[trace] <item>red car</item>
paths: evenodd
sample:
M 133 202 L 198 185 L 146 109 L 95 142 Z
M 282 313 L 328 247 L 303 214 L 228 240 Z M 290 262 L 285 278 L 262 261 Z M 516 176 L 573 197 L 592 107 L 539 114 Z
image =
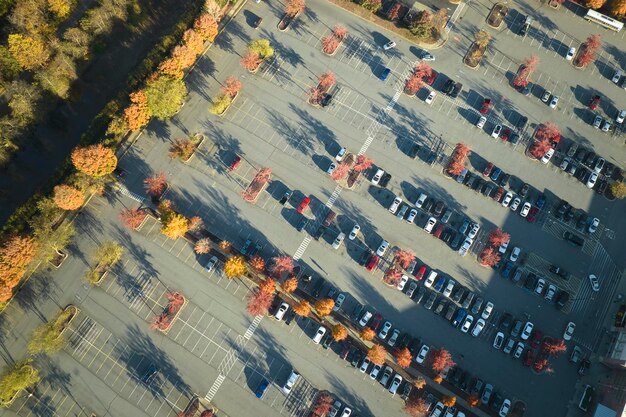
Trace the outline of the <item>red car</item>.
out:
M 297 210 L 298 213 L 302 213 L 308 206 L 309 205 L 311 200 L 310 197 L 306 196 L 302 201 L 299 206 Z
M 237 155 L 236 155 L 229 167 L 230 172 L 231 171 L 234 171 L 239 166 L 241 161 L 241 157 Z
M 492 103 L 491 99 L 487 98 L 485 98 L 483 102 L 482 106 L 479 113 L 486 114 L 490 111 L 491 101 Z
M 432 86 L 436 80 L 438 73 L 435 71 L 433 69 L 429 77 L 425 78 L 424 81 L 427 84 Z
M 483 175 L 489 177 L 494 167 L 494 164 L 489 162 L 485 168 L 483 172 Z
M 419 269 L 415 275 L 416 279 L 418 280 L 422 280 L 425 274 L 427 269 L 425 265 L 422 265 Z
M 530 210 L 526 218 L 527 221 L 531 223 L 535 221 L 536 217 L 539 212 L 539 210 L 537 207 L 533 206 Z
M 369 321 L 369 326 L 372 330 L 376 331 L 380 324 L 383 319 L 382 315 L 380 313 L 376 313 L 372 318 L 370 322 Z
M 441 223 L 439 223 L 435 229 L 433 233 L 433 236 L 436 238 L 440 238 L 441 235 L 445 229 L 445 224 Z
M 543 338 L 543 335 L 541 331 L 537 330 L 535 330 L 532 335 L 532 337 L 530 343 L 531 347 L 535 349 L 539 347 Z
M 377 255 L 372 255 L 366 265 L 366 269 L 368 272 L 372 272 L 377 265 L 379 259 Z
M 534 359 L 534 355 L 532 350 L 527 350 L 523 358 L 523 364 L 526 366 L 530 367 L 533 363 Z
M 510 129 L 504 129 L 500 137 L 502 140 L 507 141 L 508 141 L 511 134 L 511 133 Z
M 499 187 L 496 192 L 493 196 L 492 198 L 497 202 L 499 202 L 502 197 L 504 193 L 504 189 L 501 187 Z
M 598 106 L 600 103 L 600 97 L 601 96 L 597 95 L 595 96 L 594 96 L 588 106 L 592 110 L 596 110 Z

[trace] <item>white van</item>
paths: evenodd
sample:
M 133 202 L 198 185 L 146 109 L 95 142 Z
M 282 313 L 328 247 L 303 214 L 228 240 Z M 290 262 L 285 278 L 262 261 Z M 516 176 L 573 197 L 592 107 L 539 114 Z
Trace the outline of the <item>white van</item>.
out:
M 285 314 L 288 310 L 290 305 L 285 302 L 283 302 L 279 307 L 276 313 L 275 314 L 275 319 L 279 321 L 282 320 Z
M 300 376 L 294 369 L 285 384 L 282 388 L 282 390 L 285 394 L 289 394 Z

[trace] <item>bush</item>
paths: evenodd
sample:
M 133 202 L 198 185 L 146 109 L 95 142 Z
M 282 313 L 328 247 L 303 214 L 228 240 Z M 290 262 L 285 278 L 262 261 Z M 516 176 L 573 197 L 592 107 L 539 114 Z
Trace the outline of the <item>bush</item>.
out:
M 212 105 L 209 110 L 213 114 L 219 115 L 225 112 L 228 108 L 232 102 L 232 98 L 228 95 L 222 94 L 216 97 Z
M 382 1 L 380 0 L 362 0 L 360 4 L 361 6 L 367 10 L 371 11 L 373 13 L 377 13 L 380 9 L 382 6 Z

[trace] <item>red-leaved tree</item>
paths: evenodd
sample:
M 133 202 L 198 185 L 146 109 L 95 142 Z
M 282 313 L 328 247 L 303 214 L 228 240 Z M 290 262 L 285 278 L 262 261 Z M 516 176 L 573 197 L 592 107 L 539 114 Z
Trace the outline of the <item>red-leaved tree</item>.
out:
M 394 261 L 398 263 L 402 268 L 407 268 L 416 258 L 416 253 L 410 250 L 404 250 L 400 249 L 398 250 L 397 250 L 394 257 Z
M 247 310 L 249 314 L 253 316 L 266 315 L 275 297 L 273 293 L 264 292 L 258 288 L 251 291 L 248 298 Z
M 429 64 L 421 60 L 414 68 L 405 83 L 405 92 L 410 95 L 414 95 L 424 84 L 424 78 L 430 77 L 432 73 L 432 69 Z
M 368 351 L 367 356 L 372 363 L 380 365 L 384 363 L 387 353 L 385 348 L 381 345 L 375 343 Z
M 405 348 L 398 349 L 395 351 L 395 355 L 396 361 L 400 367 L 404 368 L 408 368 L 411 365 L 412 357 L 411 353 L 407 347 L 403 347 Z
M 312 414 L 319 417 L 327 415 L 330 411 L 333 401 L 333 397 L 325 392 L 320 392 L 315 399 L 312 410 Z
M 122 210 L 119 215 L 120 220 L 124 226 L 130 229 L 134 229 L 140 226 L 146 216 L 145 212 L 137 208 L 128 208 Z
M 327 71 L 325 72 L 319 76 L 318 81 L 318 88 L 324 92 L 328 91 L 328 89 L 334 85 L 336 81 L 336 77 L 332 71 Z
M 431 350 L 430 356 L 431 368 L 436 372 L 441 373 L 447 368 L 454 366 L 455 364 L 449 351 L 444 348 L 439 349 L 435 349 Z
M 552 142 L 553 141 L 559 142 L 561 133 L 559 127 L 555 123 L 551 122 L 546 122 L 541 125 L 537 130 L 535 135 L 537 139 L 548 139 Z
M 493 266 L 497 264 L 500 260 L 500 255 L 498 251 L 492 247 L 486 247 L 480 254 L 478 259 L 480 264 L 487 266 Z
M 560 353 L 566 352 L 567 348 L 566 343 L 562 338 L 558 340 L 548 340 L 544 341 L 543 345 L 543 349 L 548 355 L 555 356 Z
M 224 94 L 233 98 L 241 91 L 242 85 L 241 81 L 234 77 L 235 76 L 231 76 L 226 79 L 221 87 L 221 89 Z
M 468 157 L 471 153 L 469 146 L 463 143 L 457 143 L 448 163 L 447 172 L 451 175 L 456 176 L 460 174 L 465 168 L 465 162 Z
M 278 256 L 272 258 L 272 262 L 271 272 L 275 277 L 280 279 L 285 273 L 289 275 L 293 274 L 294 267 L 294 263 L 292 258 L 288 256 Z
M 370 168 L 373 164 L 373 160 L 369 158 L 365 155 L 359 155 L 358 154 L 356 163 L 353 169 L 356 172 L 362 172 Z
M 396 286 L 397 286 L 401 279 L 401 275 L 402 275 L 401 271 L 395 268 L 396 267 L 392 267 L 388 269 L 387 270 L 383 277 L 383 281 L 389 285 Z
M 430 409 L 429 404 L 421 396 L 413 395 L 409 397 L 404 406 L 404 411 L 409 415 L 413 417 L 425 417 Z
M 248 51 L 242 58 L 240 61 L 241 65 L 248 71 L 253 71 L 258 68 L 262 61 L 261 56 L 257 53 L 252 51 Z
M 489 233 L 488 240 L 491 245 L 495 247 L 498 247 L 502 245 L 510 240 L 510 235 L 502 230 L 501 228 L 496 228 Z
M 543 157 L 548 151 L 548 150 L 552 148 L 552 142 L 548 139 L 542 139 L 538 140 L 535 140 L 529 149 L 529 153 L 534 157 L 538 159 Z
M 334 181 L 338 181 L 346 177 L 349 172 L 351 168 L 350 164 L 345 162 L 341 162 L 332 173 L 331 177 Z
M 144 182 L 145 189 L 148 195 L 152 197 L 159 197 L 165 192 L 167 185 L 167 179 L 165 173 L 158 173 L 151 177 L 145 179 Z
M 525 59 L 523 64 L 518 71 L 513 81 L 513 85 L 517 87 L 526 87 L 530 81 L 531 76 L 537 68 L 539 63 L 539 58 L 535 54 L 530 57 Z

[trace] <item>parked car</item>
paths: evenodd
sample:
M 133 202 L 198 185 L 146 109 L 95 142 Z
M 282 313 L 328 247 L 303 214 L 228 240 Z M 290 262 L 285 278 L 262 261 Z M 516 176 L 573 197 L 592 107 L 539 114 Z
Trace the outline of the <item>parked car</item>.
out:
M 498 138 L 502 130 L 502 126 L 498 124 L 497 124 L 492 131 L 491 136 L 493 138 Z
M 430 92 L 426 98 L 424 99 L 425 103 L 431 105 L 435 98 L 436 98 L 437 94 L 435 91 L 430 91 Z

